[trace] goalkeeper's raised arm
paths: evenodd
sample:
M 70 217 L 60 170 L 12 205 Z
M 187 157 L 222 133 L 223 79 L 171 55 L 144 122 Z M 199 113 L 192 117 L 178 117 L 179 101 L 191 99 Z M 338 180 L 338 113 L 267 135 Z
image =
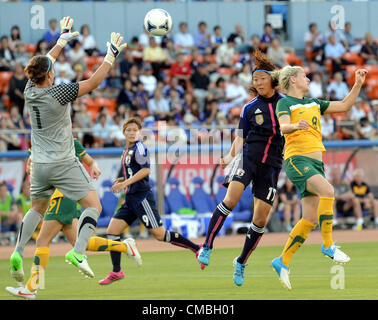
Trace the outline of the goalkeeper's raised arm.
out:
M 114 31 L 111 35 L 111 40 L 107 44 L 108 50 L 107 48 L 107 53 L 103 62 L 93 75 L 87 80 L 79 82 L 79 88 L 78 97 L 82 96 L 93 90 L 98 87 L 105 78 L 108 72 L 111 68 L 116 58 L 120 53 L 127 45 L 126 43 L 122 44 L 124 38 L 118 33 L 114 33 Z

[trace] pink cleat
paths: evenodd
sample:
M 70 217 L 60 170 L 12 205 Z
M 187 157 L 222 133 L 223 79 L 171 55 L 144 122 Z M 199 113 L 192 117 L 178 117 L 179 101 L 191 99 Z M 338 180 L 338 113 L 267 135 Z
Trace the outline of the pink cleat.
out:
M 112 272 L 114 271 L 109 272 L 109 273 L 106 278 L 98 282 L 101 285 L 106 285 L 110 284 L 115 281 L 123 279 L 125 275 L 124 274 L 122 270 L 118 271 L 120 272 Z
M 202 245 L 200 245 L 200 249 L 196 252 L 196 259 L 197 259 L 199 254 L 202 247 Z M 206 265 L 200 263 L 200 266 L 201 270 L 204 270 L 206 266 Z

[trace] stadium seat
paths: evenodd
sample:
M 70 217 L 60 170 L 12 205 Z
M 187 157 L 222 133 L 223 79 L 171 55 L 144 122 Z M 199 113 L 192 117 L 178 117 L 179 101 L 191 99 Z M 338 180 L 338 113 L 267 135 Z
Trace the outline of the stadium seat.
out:
M 303 63 L 302 59 L 297 56 L 292 52 L 288 52 L 286 57 L 287 61 L 287 63 L 291 65 L 302 66 L 303 64 Z
M 217 70 L 220 75 L 224 77 L 225 76 L 229 76 L 233 75 L 234 72 L 232 68 L 228 68 L 224 67 L 222 68 L 218 68 L 218 70 Z
M 234 215 L 234 221 L 242 221 L 249 222 L 252 220 L 253 212 L 251 205 L 253 204 L 253 199 L 252 190 L 250 186 L 248 186 L 244 191 L 238 203 L 238 204 L 233 211 Z
M 149 111 L 145 109 L 141 109 L 139 110 L 138 111 L 138 112 L 141 118 L 143 119 L 148 116 L 149 116 Z
M 346 66 L 346 81 L 348 85 L 350 88 L 354 85 L 355 79 L 355 73 L 357 69 L 361 68 L 360 66 L 354 65 L 350 65 Z
M 305 51 L 305 55 L 308 61 L 309 62 L 310 62 L 317 56 L 317 52 L 313 52 L 312 50 L 312 46 L 310 45 L 306 45 Z
M 344 59 L 348 61 L 352 62 L 359 66 L 360 66 L 364 63 L 364 59 L 357 53 L 351 52 L 346 52 L 343 56 Z
M 327 58 L 326 60 L 325 58 L 324 64 L 328 71 L 329 76 L 332 77 L 333 73 L 333 65 L 332 60 L 331 58 Z
M 206 193 L 203 188 L 203 186 L 204 180 L 200 177 L 194 177 L 192 181 L 194 185 L 194 190 L 192 194 L 191 195 L 191 199 L 193 207 L 193 209 L 197 211 L 197 213 L 212 213 L 216 205 L 210 194 Z
M 102 207 L 102 211 L 100 216 L 98 220 L 98 227 L 103 228 L 103 227 L 107 227 L 110 221 L 113 216 L 118 205 L 119 200 L 117 196 L 111 191 L 109 190 L 110 191 L 105 191 L 103 195 L 100 200 Z M 102 184 L 103 189 L 104 188 L 111 188 L 112 184 L 113 183 L 109 180 L 104 180 Z
M 34 54 L 36 50 L 37 46 L 37 44 L 35 43 L 26 43 L 25 46 L 25 51 L 31 54 Z
M 11 77 L 13 76 L 13 72 L 9 72 L 5 71 L 4 72 L 0 72 L 0 94 L 6 94 L 8 90 Z
M 216 204 L 222 203 L 221 202 L 224 200 L 227 190 L 228 189 L 223 186 L 223 182 L 225 177 L 222 175 L 217 177 L 216 182 L 218 183 L 219 187 L 217 193 L 214 194 L 214 196 Z
M 366 80 L 366 93 L 369 99 L 372 100 L 378 99 L 378 75 L 374 76 L 376 77 L 372 77 Z
M 103 106 L 107 107 L 110 113 L 114 113 L 117 107 L 117 105 L 116 98 L 107 98 L 99 97 L 95 99 L 95 103 L 99 108 Z
M 362 67 L 368 71 L 367 77 L 368 79 L 372 77 L 378 76 L 378 66 L 372 65 L 365 65 Z
M 170 213 L 177 213 L 180 209 L 185 208 L 192 208 L 192 207 L 189 201 L 185 195 L 180 192 L 179 187 L 180 183 L 178 179 L 174 177 L 172 177 L 168 179 L 167 184 L 168 184 L 170 189 L 167 195 L 166 196 L 166 200 L 170 210 L 169 214 Z
M 84 59 L 84 61 L 86 65 L 88 70 L 93 71 L 93 66 L 97 64 L 97 57 L 90 56 L 86 56 Z

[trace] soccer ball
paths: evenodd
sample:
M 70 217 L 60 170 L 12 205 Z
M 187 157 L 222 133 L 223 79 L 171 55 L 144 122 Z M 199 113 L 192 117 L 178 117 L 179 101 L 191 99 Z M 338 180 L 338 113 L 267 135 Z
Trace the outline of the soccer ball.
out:
M 150 35 L 157 36 L 162 36 L 166 34 L 170 31 L 171 31 L 172 25 L 172 19 L 169 13 L 166 11 L 162 9 L 153 9 L 148 12 L 147 13 L 144 20 L 144 26 L 146 30 Z

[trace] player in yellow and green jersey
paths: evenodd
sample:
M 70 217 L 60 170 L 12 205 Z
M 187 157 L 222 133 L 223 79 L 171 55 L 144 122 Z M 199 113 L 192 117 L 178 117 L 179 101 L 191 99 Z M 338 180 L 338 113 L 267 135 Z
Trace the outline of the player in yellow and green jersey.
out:
M 295 66 L 288 66 L 275 72 L 272 76 L 278 79 L 281 89 L 288 95 L 277 103 L 276 112 L 281 130 L 285 138 L 285 147 L 284 158 L 286 174 L 296 187 L 300 194 L 302 207 L 302 217 L 292 230 L 281 255 L 271 262 L 285 288 L 291 289 L 288 265 L 293 255 L 305 241 L 310 231 L 319 223 L 322 239 L 321 252 L 338 263 L 346 263 L 351 259 L 335 245 L 332 239 L 332 232 L 334 189 L 325 177 L 322 156 L 326 150 L 322 142 L 320 116 L 326 113 L 334 113 L 347 112 L 352 107 L 358 96 L 365 79 L 367 71 L 362 69 L 356 71 L 356 82 L 348 95 L 341 101 L 326 101 L 304 97 L 309 88 L 309 80 L 301 67 Z

